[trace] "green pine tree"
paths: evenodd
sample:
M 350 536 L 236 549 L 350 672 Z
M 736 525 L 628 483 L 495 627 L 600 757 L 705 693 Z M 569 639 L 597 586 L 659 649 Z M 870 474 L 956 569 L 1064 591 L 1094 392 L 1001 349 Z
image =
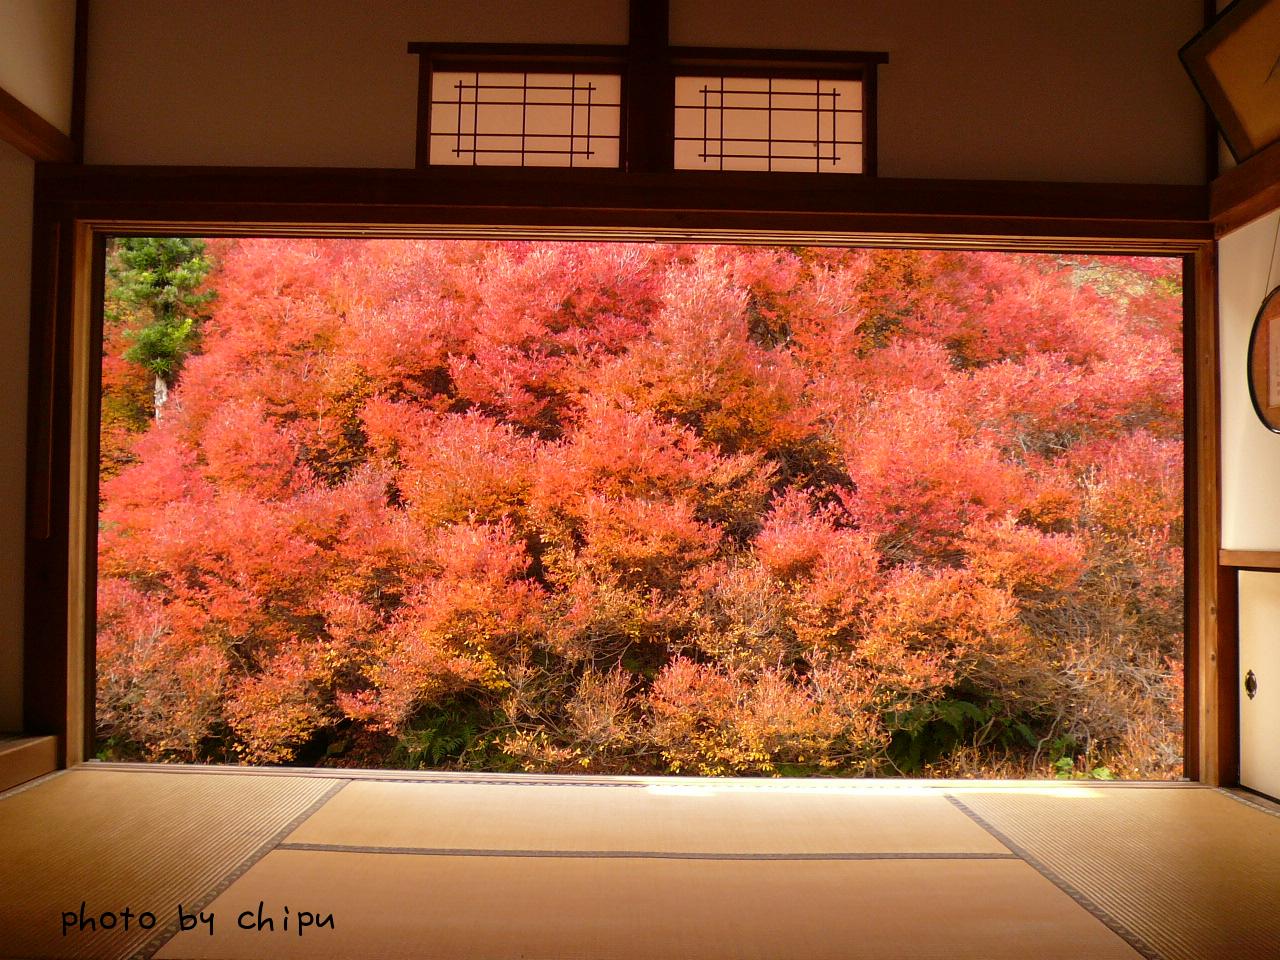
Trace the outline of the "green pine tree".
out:
M 199 289 L 210 269 L 203 240 L 172 237 L 117 237 L 107 258 L 108 322 L 129 324 L 126 336 L 132 343 L 123 358 L 147 369 L 154 377 L 154 417 L 159 420 L 169 392 L 187 356 L 197 347 L 206 305 L 216 296 L 215 291 Z

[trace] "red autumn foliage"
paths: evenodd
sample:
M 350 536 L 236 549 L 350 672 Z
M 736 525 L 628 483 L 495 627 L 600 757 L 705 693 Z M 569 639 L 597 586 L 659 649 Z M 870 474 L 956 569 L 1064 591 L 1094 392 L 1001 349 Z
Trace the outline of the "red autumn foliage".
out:
M 803 248 L 459 241 L 211 240 L 215 302 L 158 423 L 145 416 L 148 378 L 129 367 L 118 332 L 104 341 L 103 469 L 98 600 L 98 722 L 106 755 L 170 759 L 728 774 L 1038 773 L 1073 767 L 1155 777 L 1179 774 L 1182 498 L 1180 276 L 1176 259 Z

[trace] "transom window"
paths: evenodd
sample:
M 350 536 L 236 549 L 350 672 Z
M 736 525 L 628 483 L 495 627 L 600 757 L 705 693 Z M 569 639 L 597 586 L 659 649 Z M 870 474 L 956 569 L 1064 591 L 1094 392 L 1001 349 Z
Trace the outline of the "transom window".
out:
M 604 74 L 452 71 L 433 73 L 431 90 L 430 157 L 431 165 L 472 165 L 614 167 L 619 166 L 621 131 L 621 76 Z
M 676 47 L 666 44 L 664 23 L 637 40 L 634 22 L 632 43 L 624 46 L 411 43 L 408 50 L 420 57 L 417 166 L 595 167 L 641 172 L 682 171 L 875 174 L 875 68 L 889 59 L 884 53 Z
M 675 79 L 674 163 L 676 169 L 740 170 L 861 173 L 863 148 L 862 87 L 860 81 L 755 77 L 702 77 L 682 76 Z

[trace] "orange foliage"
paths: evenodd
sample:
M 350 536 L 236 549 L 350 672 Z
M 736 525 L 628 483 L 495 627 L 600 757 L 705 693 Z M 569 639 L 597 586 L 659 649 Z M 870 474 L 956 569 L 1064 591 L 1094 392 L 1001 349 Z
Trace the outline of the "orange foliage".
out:
M 108 755 L 260 762 L 431 762 L 479 768 L 779 774 L 921 769 L 922 744 L 950 722 L 957 738 L 936 740 L 940 773 L 952 756 L 1048 769 L 1037 742 L 1130 772 L 1175 774 L 1181 634 L 1182 450 L 1179 270 L 1175 259 L 769 247 L 462 241 L 216 240 L 209 244 L 217 300 L 158 424 L 147 418 L 149 381 L 123 361 L 119 331 L 107 331 L 98 609 L 99 725 Z M 1165 738 L 1144 755 L 1142 736 Z

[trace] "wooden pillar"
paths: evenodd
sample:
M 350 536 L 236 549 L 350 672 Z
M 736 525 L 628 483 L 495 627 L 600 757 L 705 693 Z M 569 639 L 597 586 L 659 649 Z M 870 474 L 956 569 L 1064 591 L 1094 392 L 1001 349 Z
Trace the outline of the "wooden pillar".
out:
M 673 166 L 674 82 L 669 53 L 669 0 L 630 0 L 629 62 L 626 79 L 627 128 L 625 152 L 628 172 L 658 172 L 671 170 Z

